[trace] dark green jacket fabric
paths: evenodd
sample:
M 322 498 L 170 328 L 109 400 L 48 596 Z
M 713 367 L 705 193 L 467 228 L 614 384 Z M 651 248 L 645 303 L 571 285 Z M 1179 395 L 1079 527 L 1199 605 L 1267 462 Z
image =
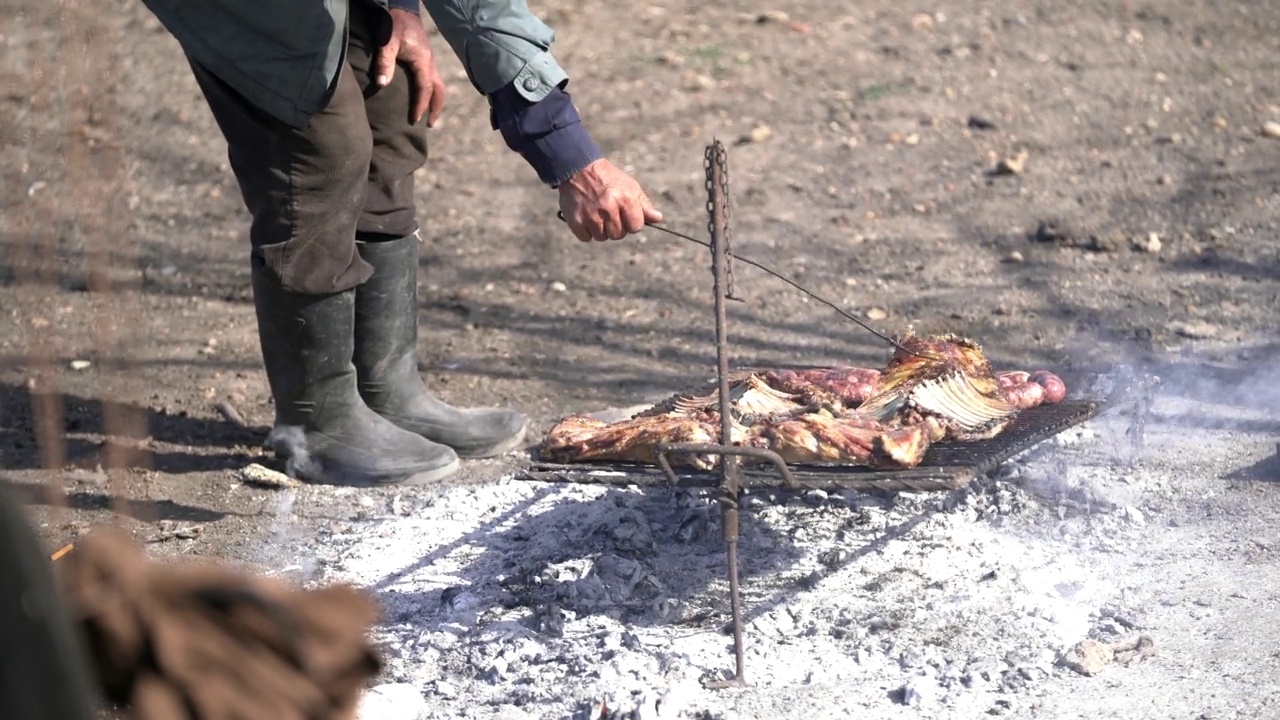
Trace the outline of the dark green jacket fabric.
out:
M 326 102 L 345 57 L 350 2 L 373 2 L 385 9 L 387 0 L 142 0 L 191 58 L 227 83 L 262 110 L 295 127 L 302 127 Z M 514 81 L 516 90 L 529 101 L 537 102 L 568 78 L 550 52 L 556 33 L 531 13 L 525 0 L 422 0 L 423 7 L 463 65 L 474 88 L 485 96 Z
M 27 521 L 26 515 L 4 480 L 0 479 L 0 720 L 92 720 L 101 700 L 82 637 L 68 616 L 62 599 L 57 592 L 49 558 Z

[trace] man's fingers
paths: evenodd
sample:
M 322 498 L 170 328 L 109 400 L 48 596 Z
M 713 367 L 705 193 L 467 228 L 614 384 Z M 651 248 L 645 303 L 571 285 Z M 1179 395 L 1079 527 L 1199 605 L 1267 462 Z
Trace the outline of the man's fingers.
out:
M 592 231 L 588 228 L 586 223 L 582 221 L 570 222 L 570 228 L 577 239 L 583 242 L 589 242 L 594 239 Z
M 641 206 L 645 223 L 660 223 L 664 220 L 662 213 L 656 209 L 648 196 L 642 193 L 642 199 Z
M 440 116 L 445 106 L 445 85 L 438 72 L 432 72 L 432 91 L 429 99 L 428 120 L 428 127 L 434 127 Z
M 430 104 L 432 95 L 435 89 L 429 69 L 427 59 L 418 54 L 409 63 L 413 76 L 412 103 L 411 121 L 415 124 L 420 121 Z
M 616 209 L 608 213 L 603 223 L 603 228 L 605 236 L 609 239 L 614 240 L 622 240 L 627 234 L 619 213 Z
M 640 231 L 645 226 L 645 216 L 642 203 L 634 201 L 624 203 L 620 209 L 621 222 L 623 230 L 627 233 L 634 233 Z
M 396 61 L 400 48 L 400 39 L 393 34 L 386 44 L 380 47 L 376 53 L 374 67 L 376 84 L 381 87 L 388 86 L 394 74 Z
M 572 233 L 579 241 L 588 242 L 592 240 L 592 236 L 590 231 L 586 226 L 585 220 L 580 212 L 569 210 L 568 211 L 563 203 L 561 206 L 561 214 Z

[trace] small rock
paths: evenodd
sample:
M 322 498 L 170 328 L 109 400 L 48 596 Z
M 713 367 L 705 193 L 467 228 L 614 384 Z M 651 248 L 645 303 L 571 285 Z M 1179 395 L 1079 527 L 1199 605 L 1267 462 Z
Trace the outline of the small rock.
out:
M 826 491 L 819 488 L 809 490 L 805 493 L 804 498 L 805 502 L 813 506 L 818 506 L 824 504 L 828 498 L 828 494 Z
M 1005 668 L 1005 662 L 995 658 L 976 658 L 969 661 L 962 672 L 962 682 L 969 687 L 983 683 L 991 683 L 1000 678 Z
M 744 144 L 749 143 L 757 144 L 765 142 L 773 136 L 773 131 L 768 125 L 761 125 L 754 128 L 747 134 L 740 139 L 740 143 Z
M 1173 179 L 1171 175 L 1167 174 L 1162 174 L 1157 177 L 1156 181 L 1158 185 L 1166 186 L 1173 184 Z
M 920 135 L 912 133 L 914 134 L 907 135 L 903 141 L 907 145 L 911 146 L 918 145 L 920 141 Z
M 935 20 L 933 16 L 927 13 L 921 12 L 914 15 L 911 22 L 913 28 L 919 30 L 930 29 L 935 26 Z
M 699 90 L 709 90 L 714 89 L 717 85 L 716 80 L 710 76 L 705 74 L 694 74 L 691 78 L 690 82 L 692 87 Z
M 1124 518 L 1133 525 L 1141 527 L 1146 523 L 1144 514 L 1137 508 L 1133 506 L 1125 506 L 1121 511 Z
M 355 716 L 357 720 L 419 720 L 427 714 L 428 706 L 420 691 L 412 685 L 405 683 L 390 683 L 371 688 L 361 696 Z
M 869 320 L 878 321 L 887 319 L 889 315 L 888 311 L 882 308 L 874 307 L 866 311 L 865 315 Z
M 902 704 L 912 707 L 918 707 L 929 702 L 937 693 L 937 685 L 931 678 L 921 677 L 914 679 L 903 685 L 899 692 Z
M 237 474 L 240 480 L 246 484 L 275 489 L 291 488 L 302 486 L 301 482 L 283 473 L 271 469 L 257 463 L 252 463 L 239 470 Z
M 1123 245 L 1123 236 L 1117 232 L 1098 234 L 1091 235 L 1088 239 L 1082 246 L 1086 249 L 1095 252 L 1114 253 L 1120 250 Z
M 1215 325 L 1211 323 L 1202 321 L 1193 321 L 1189 322 L 1177 321 L 1169 323 L 1169 330 L 1180 336 L 1190 339 L 1209 339 L 1215 337 L 1219 334 L 1219 328 Z
M 82 371 L 90 368 L 92 364 L 91 361 L 80 359 L 70 361 L 69 368 L 74 371 Z
M 457 696 L 457 689 L 451 684 L 444 680 L 436 680 L 434 687 L 435 694 L 447 698 L 451 698 Z
M 1112 644 L 1115 662 L 1122 665 L 1127 665 L 1145 660 L 1154 654 L 1154 642 L 1149 636 L 1140 636 L 1131 640 Z
M 1114 660 L 1115 653 L 1110 645 L 1094 640 L 1084 640 L 1072 647 L 1063 657 L 1062 664 L 1074 671 L 1085 676 L 1095 676 Z
M 972 129 L 983 130 L 992 130 L 996 129 L 996 124 L 989 120 L 979 116 L 971 115 L 967 121 L 967 126 Z
M 1262 126 L 1260 132 L 1263 137 L 1280 139 L 1280 122 L 1274 121 L 1267 121 Z
M 1162 241 L 1157 232 L 1150 232 L 1145 239 L 1134 242 L 1135 249 L 1143 252 L 1155 254 L 1160 252 L 1162 248 Z
M 1009 253 L 1005 258 L 1005 262 L 1017 264 L 1024 262 L 1024 257 L 1021 252 L 1015 250 Z
M 1033 239 L 1039 242 L 1054 242 L 1064 244 L 1071 244 L 1079 233 L 1068 221 L 1056 218 L 1040 220 L 1033 235 Z
M 1228 122 L 1226 118 L 1219 116 L 1214 118 L 1212 122 L 1213 126 L 1217 129 L 1224 129 L 1228 127 Z
M 756 18 L 757 24 L 766 24 L 771 22 L 782 23 L 786 23 L 790 20 L 789 16 L 785 11 L 777 10 L 771 10 L 760 13 Z
M 1012 175 L 1021 174 L 1025 169 L 1029 154 L 1025 149 L 1013 156 L 1001 159 L 997 164 L 994 172 L 998 175 Z
M 553 281 L 548 285 L 548 289 L 552 292 L 561 293 L 567 292 L 567 285 L 560 281 Z

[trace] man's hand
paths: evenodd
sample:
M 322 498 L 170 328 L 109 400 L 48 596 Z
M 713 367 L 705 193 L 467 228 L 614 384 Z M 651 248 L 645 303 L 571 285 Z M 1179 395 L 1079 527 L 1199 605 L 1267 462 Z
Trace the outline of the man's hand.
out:
M 433 53 L 420 17 L 412 12 L 394 8 L 389 11 L 392 19 L 392 27 L 388 41 L 377 49 L 374 59 L 375 82 L 380 88 L 390 84 L 398 60 L 407 66 L 413 88 L 413 98 L 410 119 L 415 125 L 428 110 L 427 126 L 433 128 L 444 107 L 445 97 L 445 86 L 436 66 Z
M 647 222 L 659 223 L 663 218 L 636 181 L 608 160 L 602 158 L 592 163 L 558 187 L 560 208 L 571 231 L 581 241 L 603 241 L 607 239 L 619 240 L 642 229 Z

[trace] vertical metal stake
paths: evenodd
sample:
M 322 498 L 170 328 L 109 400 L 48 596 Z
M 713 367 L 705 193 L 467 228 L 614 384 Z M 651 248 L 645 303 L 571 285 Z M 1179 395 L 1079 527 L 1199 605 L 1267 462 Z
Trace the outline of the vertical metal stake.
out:
M 729 290 L 727 286 L 727 204 L 727 158 L 723 145 L 716 139 L 706 150 L 706 162 L 713 276 L 717 361 L 721 423 L 721 445 L 732 445 L 731 430 L 733 422 L 729 383 L 726 302 Z M 722 481 L 720 491 L 723 536 L 726 543 L 733 628 L 736 676 L 730 685 L 745 685 L 742 615 L 738 570 L 739 513 L 740 482 L 737 455 L 720 455 Z

